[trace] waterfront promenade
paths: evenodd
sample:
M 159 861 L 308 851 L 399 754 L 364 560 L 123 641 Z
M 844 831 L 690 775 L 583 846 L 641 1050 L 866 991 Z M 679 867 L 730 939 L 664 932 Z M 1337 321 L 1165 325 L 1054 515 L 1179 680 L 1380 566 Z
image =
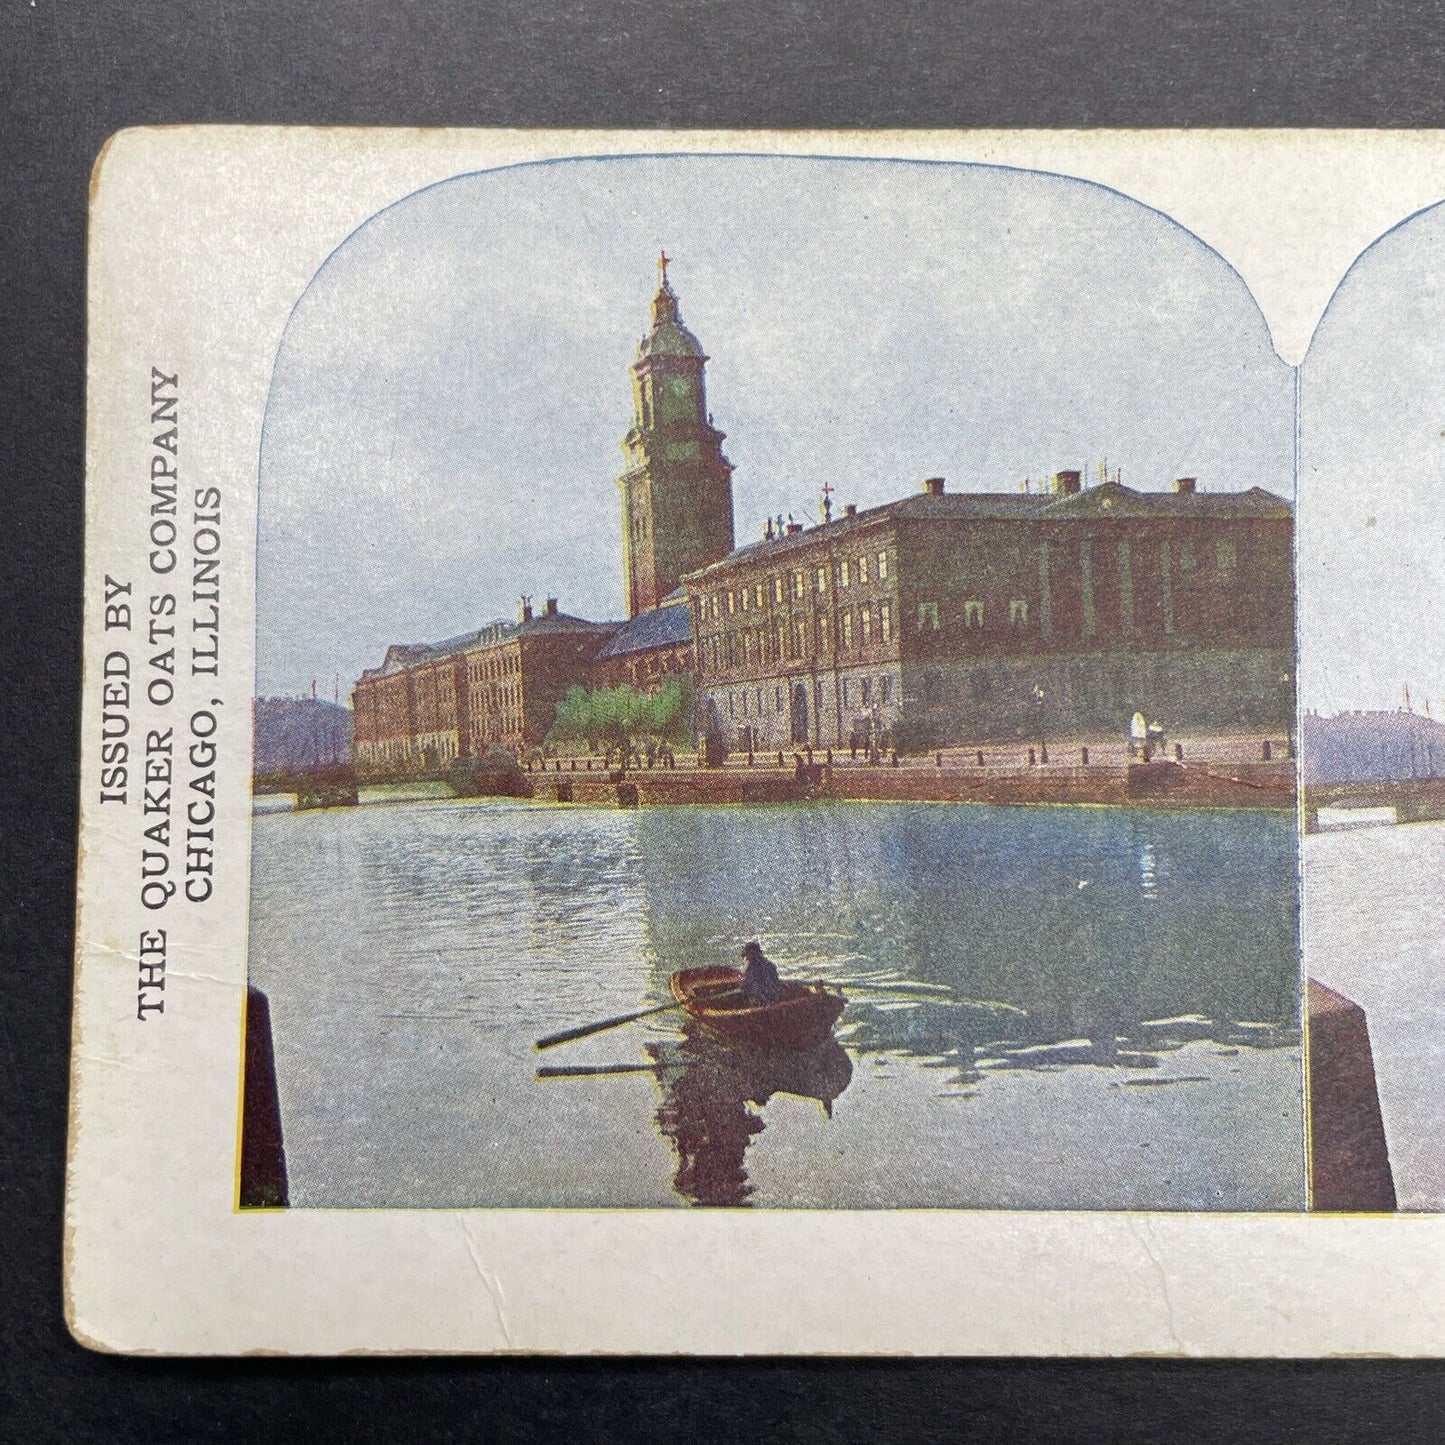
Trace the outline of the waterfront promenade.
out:
M 550 758 L 533 764 L 529 775 L 534 797 L 544 801 L 632 805 L 702 803 L 763 803 L 815 800 L 952 801 L 1001 805 L 1037 803 L 1293 809 L 1296 798 L 1295 768 L 1287 737 L 1235 736 L 1176 739 L 1152 750 L 1149 759 L 1132 755 L 1124 740 L 1103 739 L 985 745 L 981 748 L 947 748 L 921 756 L 871 759 L 842 750 L 797 749 L 781 754 L 733 754 L 722 767 L 702 768 L 695 757 L 681 754 L 672 764 L 606 770 L 601 759 L 586 756 Z

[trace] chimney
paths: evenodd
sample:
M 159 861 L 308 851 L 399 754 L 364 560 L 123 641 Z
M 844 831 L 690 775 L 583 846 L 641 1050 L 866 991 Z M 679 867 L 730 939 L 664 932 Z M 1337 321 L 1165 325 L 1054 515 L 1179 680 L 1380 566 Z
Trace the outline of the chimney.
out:
M 1196 479 L 1192 477 L 1182 477 L 1175 480 L 1173 489 L 1176 494 L 1183 495 L 1194 495 L 1196 491 Z
M 1081 472 L 1077 470 L 1062 470 L 1055 474 L 1054 481 L 1054 490 L 1057 494 L 1069 496 L 1078 494 L 1081 490 Z
M 804 526 L 800 523 L 791 521 L 786 524 L 786 535 L 791 536 L 802 532 Z
M 557 615 L 558 609 L 558 599 L 554 597 L 550 597 L 545 600 L 544 609 L 544 615 L 551 617 Z
M 533 617 L 533 610 L 530 596 L 523 595 L 521 599 L 521 621 L 524 623 L 531 621 Z
M 923 483 L 922 489 L 927 495 L 938 496 L 943 495 L 945 487 L 945 478 L 941 477 L 927 478 Z
M 857 514 L 857 506 L 853 503 L 845 504 L 844 513 L 845 517 L 855 517 Z

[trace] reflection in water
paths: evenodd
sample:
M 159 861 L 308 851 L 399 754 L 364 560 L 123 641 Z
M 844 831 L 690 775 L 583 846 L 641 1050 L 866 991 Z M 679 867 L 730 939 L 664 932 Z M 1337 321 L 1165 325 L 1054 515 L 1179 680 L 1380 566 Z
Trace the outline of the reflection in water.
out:
M 760 1112 L 776 1093 L 816 1100 L 830 1121 L 834 1102 L 852 1080 L 853 1062 L 835 1038 L 806 1053 L 772 1055 L 734 1048 L 710 1038 L 707 1032 L 689 1020 L 680 1042 L 653 1042 L 646 1051 L 655 1062 L 662 1099 L 655 1116 L 658 1127 L 673 1146 L 678 1162 L 673 1184 L 680 1195 L 697 1205 L 743 1206 L 752 1192 L 746 1169 L 746 1150 L 765 1125 Z
M 1298 1044 L 1298 986 L 1293 825 L 1288 816 L 1176 814 L 1074 809 L 796 808 L 688 817 L 685 844 L 674 814 L 640 815 L 637 838 L 647 934 L 654 960 L 652 991 L 665 998 L 667 975 L 675 968 L 714 959 L 736 939 L 756 936 L 789 976 L 826 978 L 851 995 L 843 1026 L 849 1047 L 864 1052 L 901 1051 L 923 1059 L 953 1061 L 964 1078 L 984 1067 L 1053 1068 L 1069 1063 L 1150 1067 L 1181 1044 L 1206 1038 L 1228 1048 Z M 878 1000 L 869 987 L 896 987 L 909 981 L 946 991 L 949 997 Z
M 779 1207 L 1297 1208 L 1302 1195 L 1294 824 L 1289 816 L 893 804 L 619 810 L 433 801 L 255 818 L 251 976 L 271 997 L 294 1203 L 303 1205 L 656 1207 L 694 1201 Z M 849 996 L 833 1045 L 808 1062 L 720 1056 L 667 1015 L 571 1044 L 547 1066 L 574 1074 L 538 1084 L 535 1038 L 667 1002 L 674 969 L 728 962 L 755 936 L 790 978 L 832 980 Z M 783 1093 L 829 1103 L 848 1088 L 836 1117 L 764 1102 Z

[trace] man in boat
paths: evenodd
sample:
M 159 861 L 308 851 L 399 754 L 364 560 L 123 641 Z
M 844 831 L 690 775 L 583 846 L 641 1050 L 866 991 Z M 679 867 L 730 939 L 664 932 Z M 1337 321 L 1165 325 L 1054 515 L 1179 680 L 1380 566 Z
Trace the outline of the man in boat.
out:
M 742 955 L 745 965 L 740 992 L 745 1005 L 749 1007 L 761 1007 L 778 1001 L 784 994 L 783 985 L 775 965 L 763 952 L 757 941 L 752 941 L 743 946 Z

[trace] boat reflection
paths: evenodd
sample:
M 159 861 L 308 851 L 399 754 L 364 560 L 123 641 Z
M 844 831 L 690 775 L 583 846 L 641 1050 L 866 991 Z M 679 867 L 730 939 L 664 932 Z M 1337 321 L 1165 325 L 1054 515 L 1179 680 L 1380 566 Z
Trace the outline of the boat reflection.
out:
M 655 1041 L 646 1046 L 662 1097 L 654 1117 L 660 1131 L 672 1145 L 678 1161 L 673 1181 L 676 1192 L 697 1205 L 745 1207 L 752 1192 L 745 1157 L 750 1143 L 766 1126 L 761 1112 L 776 1093 L 818 1101 L 826 1118 L 831 1119 L 834 1101 L 848 1088 L 854 1067 L 847 1052 L 834 1037 L 808 1052 L 780 1055 L 756 1053 L 723 1045 L 689 1020 L 680 1040 Z

